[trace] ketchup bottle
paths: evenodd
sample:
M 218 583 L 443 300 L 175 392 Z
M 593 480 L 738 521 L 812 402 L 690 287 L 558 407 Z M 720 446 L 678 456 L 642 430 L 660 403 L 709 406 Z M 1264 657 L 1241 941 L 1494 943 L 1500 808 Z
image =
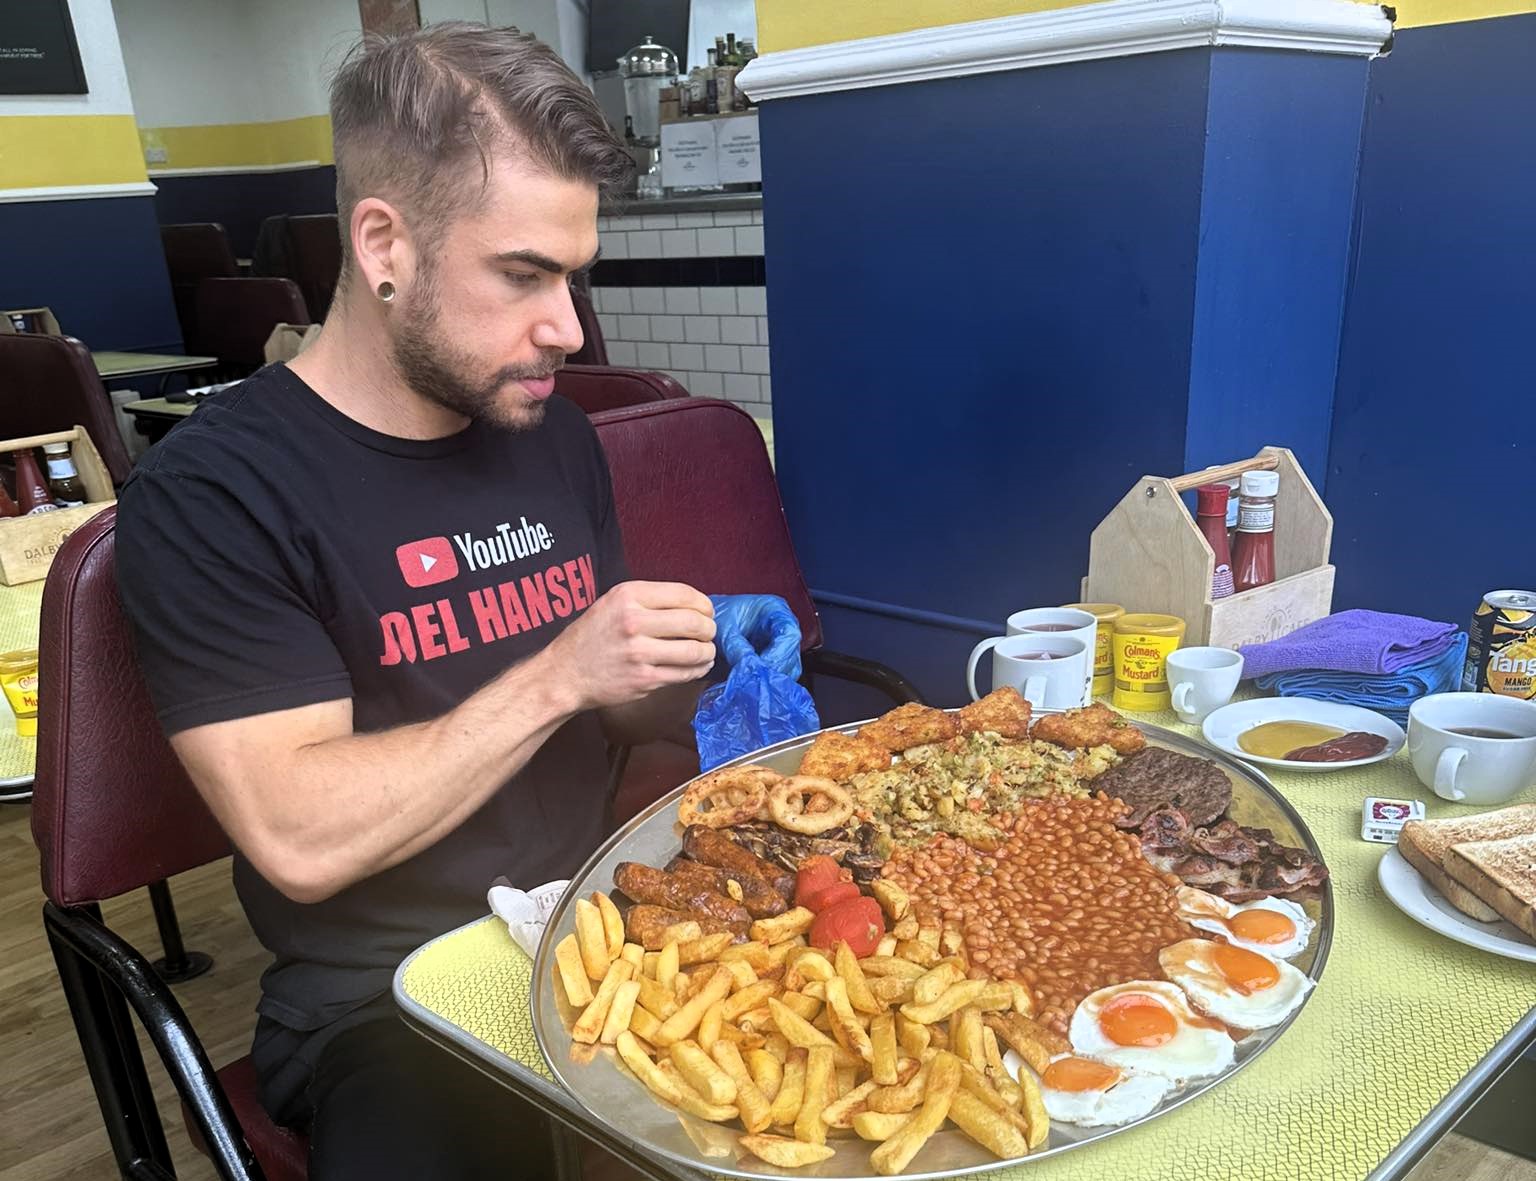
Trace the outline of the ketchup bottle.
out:
M 1228 541 L 1227 525 L 1229 489 L 1225 484 L 1212 484 L 1197 487 L 1197 524 L 1213 551 L 1215 560 L 1211 592 L 1213 600 L 1231 596 L 1234 592 L 1234 580 Z
M 1273 531 L 1276 498 L 1279 482 L 1278 474 L 1270 471 L 1244 472 L 1241 481 L 1241 494 L 1237 535 L 1232 561 L 1235 590 L 1240 592 L 1270 583 L 1276 580 Z
M 30 449 L 14 452 L 16 492 L 21 514 L 26 515 L 56 510 L 57 506 Z

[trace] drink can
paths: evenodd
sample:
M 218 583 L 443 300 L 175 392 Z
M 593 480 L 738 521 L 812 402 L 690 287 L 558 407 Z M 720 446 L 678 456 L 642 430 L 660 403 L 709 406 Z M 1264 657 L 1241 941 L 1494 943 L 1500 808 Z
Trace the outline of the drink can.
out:
M 1467 692 L 1487 692 L 1536 701 L 1536 591 L 1498 590 L 1486 594 L 1474 613 L 1469 628 L 1469 640 L 1462 687 Z

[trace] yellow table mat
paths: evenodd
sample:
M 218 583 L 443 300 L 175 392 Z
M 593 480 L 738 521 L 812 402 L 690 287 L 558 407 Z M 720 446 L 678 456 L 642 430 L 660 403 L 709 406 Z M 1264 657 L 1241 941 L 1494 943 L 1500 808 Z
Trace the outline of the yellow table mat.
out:
M 41 600 L 45 579 L 13 586 L 0 586 L 0 652 L 37 648 Z M 22 737 L 16 733 L 14 717 L 7 703 L 0 706 L 0 781 L 29 780 L 34 775 L 36 760 L 36 738 Z
M 1388 848 L 1359 838 L 1362 802 L 1368 796 L 1423 799 L 1431 817 L 1477 810 L 1444 802 L 1418 784 L 1404 753 L 1373 767 L 1321 774 L 1271 773 L 1272 780 L 1306 820 L 1332 873 L 1336 917 L 1332 947 L 1320 985 L 1286 1034 L 1237 1076 L 1165 1116 L 1087 1148 L 988 1175 L 1013 1181 L 1214 1181 L 1355 1181 L 1366 1176 L 1536 1004 L 1536 965 L 1509 960 L 1459 944 L 1422 927 L 1398 911 L 1377 886 L 1376 864 Z M 530 963 L 499 922 L 488 920 L 437 941 L 418 954 L 403 977 L 403 989 L 415 1001 L 542 1075 L 551 1077 L 533 1036 L 529 1005 Z M 1195 735 L 1167 714 L 1140 719 Z M 1517 798 L 1536 802 L 1536 787 Z

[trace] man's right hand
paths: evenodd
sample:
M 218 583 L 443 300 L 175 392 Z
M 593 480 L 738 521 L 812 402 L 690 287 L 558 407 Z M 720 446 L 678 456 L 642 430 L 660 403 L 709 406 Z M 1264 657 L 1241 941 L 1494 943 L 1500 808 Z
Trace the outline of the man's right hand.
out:
M 713 607 L 707 596 L 685 584 L 635 581 L 620 584 L 602 596 L 541 653 L 555 673 L 576 694 L 575 711 L 625 705 L 664 687 L 694 681 L 708 673 L 715 660 Z

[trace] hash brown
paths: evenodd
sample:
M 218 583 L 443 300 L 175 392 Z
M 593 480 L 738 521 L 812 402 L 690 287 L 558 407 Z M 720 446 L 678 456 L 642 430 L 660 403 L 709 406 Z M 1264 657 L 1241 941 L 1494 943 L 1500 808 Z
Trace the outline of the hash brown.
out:
M 798 773 L 802 775 L 821 777 L 837 781 L 845 781 L 855 774 L 885 770 L 891 765 L 891 753 L 886 747 L 859 734 L 849 735 L 833 731 L 827 731 L 818 736 L 803 756 Z
M 961 734 L 992 732 L 1009 739 L 1026 739 L 1029 735 L 1032 707 L 1013 686 L 1002 686 L 976 701 L 960 709 L 956 716 Z
M 1119 755 L 1126 756 L 1140 751 L 1147 745 L 1145 735 L 1132 723 L 1101 703 L 1096 702 L 1090 706 L 1041 717 L 1034 725 L 1031 737 L 1071 749 L 1086 749 L 1109 744 Z
M 857 732 L 859 736 L 884 747 L 888 752 L 899 753 L 918 746 L 947 741 L 959 734 L 959 726 L 954 717 L 943 710 L 915 703 L 908 703 L 890 711 L 864 726 Z

